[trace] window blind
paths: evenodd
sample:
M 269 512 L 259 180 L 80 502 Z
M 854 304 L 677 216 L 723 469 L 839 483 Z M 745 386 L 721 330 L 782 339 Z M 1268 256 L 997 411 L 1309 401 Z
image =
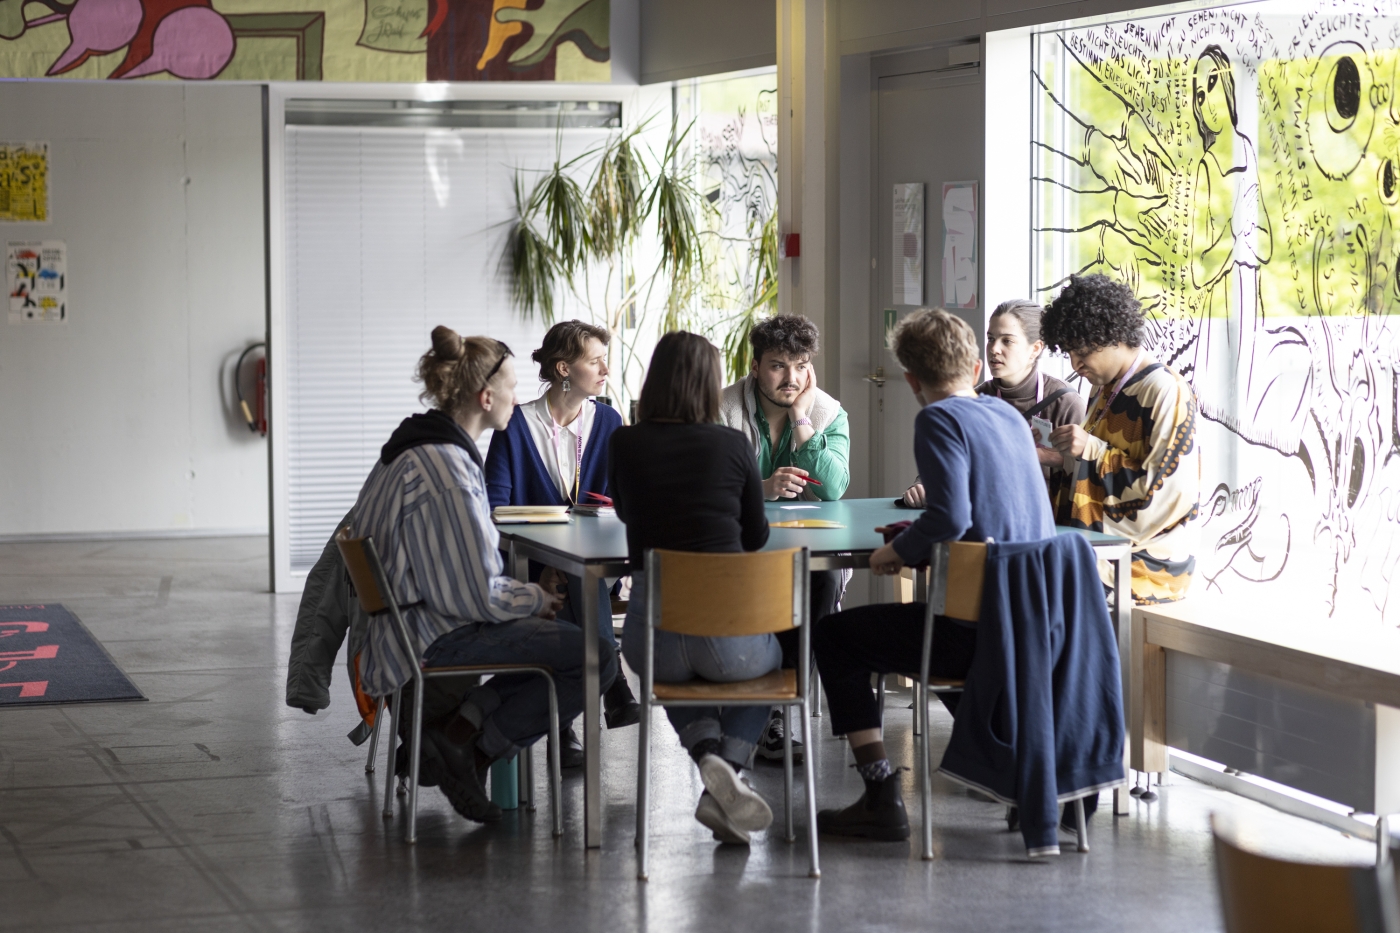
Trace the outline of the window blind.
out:
M 507 342 L 515 352 L 522 401 L 538 395 L 531 353 L 545 330 L 540 321 L 522 321 L 510 308 L 508 287 L 498 270 L 507 224 L 514 216 L 512 177 L 517 168 L 525 168 L 529 185 L 554 161 L 557 141 L 566 160 L 606 139 L 605 129 L 467 129 L 463 130 L 290 126 L 286 127 L 287 319 L 286 341 L 288 552 L 293 573 L 309 572 L 337 524 L 352 505 L 384 442 L 402 419 L 423 408 L 413 376 L 419 356 L 429 348 L 431 328 L 443 323 L 466 335 L 485 334 Z M 574 316 L 566 304 L 560 316 Z

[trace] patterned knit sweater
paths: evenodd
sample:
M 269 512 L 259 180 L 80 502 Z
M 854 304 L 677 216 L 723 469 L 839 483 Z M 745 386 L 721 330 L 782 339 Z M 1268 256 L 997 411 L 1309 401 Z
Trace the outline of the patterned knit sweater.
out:
M 1129 538 L 1133 543 L 1131 588 L 1136 603 L 1172 602 L 1185 596 L 1195 569 L 1197 538 L 1193 520 L 1197 517 L 1201 469 L 1196 437 L 1197 402 L 1188 383 L 1174 371 L 1158 363 L 1149 363 L 1132 376 L 1109 406 L 1105 406 L 1105 392 L 1096 393 L 1089 406 L 1083 427 L 1090 434 L 1071 483 L 1062 487 L 1056 505 L 1057 522 Z

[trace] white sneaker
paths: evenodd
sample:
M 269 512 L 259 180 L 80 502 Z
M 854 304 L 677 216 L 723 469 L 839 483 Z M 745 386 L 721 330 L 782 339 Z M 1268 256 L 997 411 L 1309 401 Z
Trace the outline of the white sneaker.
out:
M 701 795 L 694 817 L 703 825 L 712 830 L 715 840 L 725 844 L 747 845 L 751 842 L 749 833 L 735 826 L 713 796 L 707 791 Z
M 771 809 L 761 796 L 740 777 L 728 762 L 714 754 L 703 755 L 698 764 L 703 784 L 735 827 L 743 831 L 752 832 L 764 830 L 771 824 L 773 818 Z

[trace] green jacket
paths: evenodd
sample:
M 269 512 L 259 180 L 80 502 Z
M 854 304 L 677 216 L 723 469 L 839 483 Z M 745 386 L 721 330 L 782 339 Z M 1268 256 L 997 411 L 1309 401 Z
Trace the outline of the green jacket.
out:
M 792 449 L 792 425 L 786 422 L 776 448 L 772 443 L 767 420 L 758 402 L 754 380 L 751 375 L 724 389 L 721 406 L 721 422 L 745 434 L 754 446 L 761 476 L 766 479 L 780 466 L 793 466 L 804 470 L 823 485 L 808 485 L 803 498 L 831 501 L 842 498 L 850 482 L 849 460 L 850 440 L 847 414 L 838 401 L 819 388 L 810 416 L 816 433 L 798 449 Z

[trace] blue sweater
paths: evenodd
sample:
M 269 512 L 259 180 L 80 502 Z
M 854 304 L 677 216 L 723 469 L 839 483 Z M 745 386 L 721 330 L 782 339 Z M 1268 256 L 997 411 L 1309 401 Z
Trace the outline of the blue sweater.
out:
M 1058 804 L 1122 782 L 1124 725 L 1117 643 L 1091 545 L 1078 533 L 1069 533 L 1038 542 L 989 545 L 976 649 L 940 769 L 956 779 L 1019 806 L 1021 831 L 1030 855 L 1058 853 Z
M 1009 403 L 991 396 L 966 397 L 953 396 L 926 406 L 915 419 L 914 455 L 926 496 L 926 510 L 891 545 L 908 566 L 928 561 L 933 543 L 961 540 L 981 542 L 989 538 L 999 542 L 1037 541 L 1055 536 L 1053 516 L 1028 423 Z
M 568 500 L 559 493 L 534 443 L 522 408 L 517 406 L 506 430 L 495 432 L 491 439 L 485 467 L 488 498 L 492 508 L 503 505 L 568 505 Z M 595 403 L 592 433 L 586 439 L 579 485 L 580 498 L 589 491 L 607 496 L 608 463 L 607 456 L 611 435 L 621 424 L 621 417 L 611 406 Z

